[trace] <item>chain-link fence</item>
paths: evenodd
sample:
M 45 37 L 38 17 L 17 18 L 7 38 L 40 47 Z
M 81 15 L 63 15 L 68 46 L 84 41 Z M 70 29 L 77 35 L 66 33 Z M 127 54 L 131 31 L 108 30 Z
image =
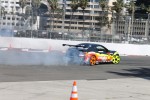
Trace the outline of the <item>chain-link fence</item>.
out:
M 0 35 L 3 36 L 7 36 L 22 37 L 31 38 L 56 39 L 67 40 L 86 41 L 97 42 L 116 43 L 124 43 L 143 44 L 150 44 L 150 29 L 149 16 L 145 19 L 138 18 L 134 19 L 133 26 L 131 23 L 131 18 L 128 16 L 124 16 L 117 21 L 118 20 L 113 20 L 115 21 L 111 23 L 111 27 L 109 28 L 107 32 L 104 30 L 103 29 L 99 30 L 95 30 L 95 28 L 89 25 L 89 28 L 84 28 L 85 30 L 82 28 L 76 28 L 77 26 L 75 22 L 73 23 L 71 23 L 71 27 L 73 27 L 73 29 L 68 30 L 69 26 L 69 21 L 66 23 L 62 24 L 63 20 L 61 19 L 57 20 L 53 22 L 49 15 L 43 15 L 35 16 L 33 17 L 29 15 L 28 16 L 24 15 L 6 15 L 1 18 L 0 27 Z M 79 24 L 78 25 L 82 26 L 83 23 Z M 52 30 L 52 26 L 53 24 L 53 28 Z M 86 23 L 85 26 L 87 26 Z M 36 17 L 36 21 L 35 18 L 35 17 Z M 132 34 L 131 32 L 132 29 Z

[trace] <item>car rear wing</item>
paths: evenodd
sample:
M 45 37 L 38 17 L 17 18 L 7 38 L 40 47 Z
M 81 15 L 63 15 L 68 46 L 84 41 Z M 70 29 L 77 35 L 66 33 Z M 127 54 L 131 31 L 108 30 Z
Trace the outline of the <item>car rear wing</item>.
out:
M 72 47 L 81 48 L 78 50 L 83 51 L 88 49 L 86 48 L 82 45 L 74 45 L 66 44 L 62 44 L 62 46 L 67 46 Z
M 66 44 L 62 44 L 62 46 L 66 46 L 73 47 L 84 47 L 79 45 L 74 45 Z

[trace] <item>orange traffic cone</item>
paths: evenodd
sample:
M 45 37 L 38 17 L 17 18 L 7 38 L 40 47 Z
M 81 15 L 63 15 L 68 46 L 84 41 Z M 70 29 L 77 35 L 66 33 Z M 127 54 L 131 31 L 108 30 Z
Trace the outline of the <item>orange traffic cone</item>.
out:
M 78 100 L 77 85 L 76 81 L 74 81 L 72 89 L 72 91 L 71 95 L 70 100 Z

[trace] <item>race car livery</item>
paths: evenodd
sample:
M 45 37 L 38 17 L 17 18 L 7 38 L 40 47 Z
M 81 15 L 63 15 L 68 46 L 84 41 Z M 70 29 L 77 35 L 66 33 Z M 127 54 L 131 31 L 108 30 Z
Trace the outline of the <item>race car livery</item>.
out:
M 107 48 L 102 45 L 98 44 L 90 43 L 83 43 L 75 45 L 63 44 L 63 46 L 70 46 L 66 52 L 65 59 L 66 63 L 71 64 L 69 63 L 78 64 L 87 64 L 93 66 L 91 65 L 95 65 L 101 63 L 106 63 L 110 62 L 108 63 L 118 64 L 120 61 L 120 57 L 117 51 L 108 50 Z

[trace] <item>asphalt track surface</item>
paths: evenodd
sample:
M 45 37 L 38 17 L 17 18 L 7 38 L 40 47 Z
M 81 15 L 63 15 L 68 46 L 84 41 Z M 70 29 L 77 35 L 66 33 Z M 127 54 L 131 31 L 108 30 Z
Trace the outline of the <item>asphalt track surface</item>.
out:
M 62 60 L 61 57 L 62 56 L 59 52 L 51 53 L 31 52 L 25 52 L 14 50 L 10 50 L 12 51 L 0 51 L 0 82 L 10 82 L 31 81 L 42 81 L 63 80 L 103 80 L 110 79 L 125 78 L 136 77 L 145 78 L 149 78 L 150 76 L 150 57 L 146 56 L 121 56 L 121 61 L 120 63 L 116 65 L 112 64 L 102 64 L 94 66 L 90 66 L 72 65 L 64 65 Z

